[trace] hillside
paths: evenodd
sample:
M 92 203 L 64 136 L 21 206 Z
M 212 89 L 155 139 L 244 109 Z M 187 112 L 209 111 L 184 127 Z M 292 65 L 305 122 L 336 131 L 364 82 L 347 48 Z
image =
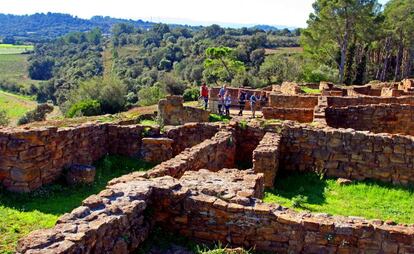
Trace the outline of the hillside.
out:
M 140 20 L 133 20 L 117 19 L 108 17 L 96 16 L 89 19 L 82 19 L 68 14 L 52 13 L 48 13 L 46 14 L 20 15 L 0 14 L 0 37 L 12 36 L 19 40 L 34 42 L 39 42 L 55 38 L 71 32 L 85 32 L 97 27 L 101 29 L 103 33 L 109 33 L 112 26 L 117 23 L 128 23 L 141 28 L 147 28 L 152 27 L 153 23 Z
M 6 112 L 11 121 L 10 125 L 15 126 L 17 123 L 18 119 L 22 117 L 27 112 L 34 109 L 36 107 L 37 103 L 27 97 L 11 94 L 6 92 L 0 91 L 0 108 L 6 110 Z

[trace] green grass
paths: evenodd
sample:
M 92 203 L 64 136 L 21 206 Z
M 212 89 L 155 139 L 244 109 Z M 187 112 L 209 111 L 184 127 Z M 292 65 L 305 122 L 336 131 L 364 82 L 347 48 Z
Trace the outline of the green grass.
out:
M 157 121 L 156 120 L 152 120 L 144 119 L 143 121 L 142 119 L 139 123 L 139 124 L 147 126 L 155 126 L 159 125 Z
M 29 51 L 33 50 L 33 45 L 18 45 L 4 44 L 0 44 L 0 55 L 7 54 L 20 54 Z
M 321 92 L 321 90 L 319 89 L 313 89 L 306 86 L 301 86 L 301 89 L 304 93 L 309 94 L 320 94 Z
M 118 156 L 107 156 L 96 163 L 97 170 L 94 184 L 90 185 L 72 186 L 74 187 L 67 186 L 62 183 L 43 187 L 30 194 L 23 194 L 11 193 L 4 191 L 0 191 L 0 253 L 13 253 L 18 239 L 26 235 L 33 230 L 53 227 L 59 216 L 64 213 L 69 212 L 81 204 L 81 201 L 90 195 L 95 194 L 104 189 L 109 180 L 134 171 L 139 171 L 146 170 L 152 167 L 153 165 L 134 159 Z
M 296 174 L 286 177 L 277 177 L 274 190 L 266 190 L 264 201 L 268 203 L 277 203 L 283 206 L 297 209 L 298 210 L 308 210 L 312 212 L 318 212 L 336 215 L 353 216 L 363 217 L 367 219 L 371 219 L 392 220 L 399 223 L 406 223 L 410 224 L 414 223 L 414 189 L 406 187 L 396 186 L 389 184 L 375 182 L 371 181 L 355 182 L 350 185 L 342 186 L 338 185 L 334 179 L 323 179 L 315 174 Z
M 23 116 L 27 112 L 34 109 L 36 107 L 37 103 L 26 96 L 22 96 L 0 91 L 0 109 L 4 109 L 5 110 L 13 125 L 16 123 L 19 118 Z
M 223 122 L 228 123 L 231 118 L 231 117 L 223 115 L 214 114 L 210 114 L 209 118 L 209 122 Z

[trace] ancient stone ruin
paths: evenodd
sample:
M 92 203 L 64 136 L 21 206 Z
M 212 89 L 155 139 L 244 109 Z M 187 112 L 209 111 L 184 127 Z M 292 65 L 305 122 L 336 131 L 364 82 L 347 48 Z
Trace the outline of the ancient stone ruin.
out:
M 79 207 L 61 217 L 53 229 L 35 231 L 19 241 L 17 253 L 134 253 L 156 226 L 197 241 L 222 243 L 226 245 L 276 253 L 414 253 L 414 226 L 359 218 L 300 212 L 277 205 L 262 202 L 265 187 L 272 187 L 279 174 L 295 172 L 322 172 L 327 176 L 349 180 L 371 179 L 401 185 L 414 184 L 414 139 L 411 128 L 413 96 L 393 97 L 362 95 L 354 96 L 290 95 L 269 91 L 269 104 L 263 110 L 265 117 L 277 118 L 283 121 L 260 121 L 220 123 L 183 123 L 193 119 L 179 97 L 170 97 L 160 103 L 160 113 L 167 123 L 175 122 L 177 126 L 166 126 L 163 130 L 137 125 L 91 124 L 68 128 L 53 128 L 2 130 L 0 134 L 0 181 L 3 187 L 11 191 L 27 192 L 56 180 L 73 164 L 89 164 L 106 154 L 121 154 L 160 164 L 146 172 L 136 172 L 111 180 L 105 190 L 84 200 Z M 238 165 L 245 162 L 250 163 L 250 169 L 240 169 Z M 326 90 L 339 88 L 327 86 Z M 287 110 L 284 118 L 281 110 Z

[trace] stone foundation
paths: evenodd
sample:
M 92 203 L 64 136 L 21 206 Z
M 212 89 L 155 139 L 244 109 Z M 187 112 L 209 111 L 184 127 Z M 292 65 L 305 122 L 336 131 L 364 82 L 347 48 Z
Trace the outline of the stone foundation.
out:
M 220 242 L 225 245 L 238 246 L 277 253 L 414 253 L 414 230 L 413 226 L 389 225 L 377 220 L 369 221 L 357 218 L 300 213 L 275 205 L 264 204 L 256 198 L 263 196 L 263 178 L 261 174 L 256 175 L 249 171 L 230 170 L 225 169 L 215 173 L 204 170 L 197 172 L 186 172 L 180 180 L 167 176 L 152 179 L 138 178 L 113 179 L 105 190 L 84 200 L 83 205 L 62 216 L 53 229 L 35 231 L 19 241 L 16 253 L 130 253 L 136 250 L 147 237 L 154 225 L 160 225 L 166 230 L 171 230 L 191 239 L 212 242 Z
M 167 96 L 167 98 L 159 101 L 158 108 L 159 112 L 159 116 L 164 125 L 179 125 L 191 122 L 208 122 L 210 112 L 202 109 L 191 107 L 183 106 L 183 96 Z
M 167 138 L 143 138 L 142 141 L 141 153 L 141 157 L 144 161 L 152 163 L 158 163 L 171 159 L 173 156 L 173 152 L 172 145 L 174 142 L 174 140 Z
M 312 96 L 286 95 L 274 94 L 270 94 L 269 97 L 269 107 L 278 108 L 305 108 L 312 109 L 317 105 L 318 101 L 318 97 L 316 96 Z
M 279 167 L 279 154 L 280 138 L 279 134 L 267 132 L 264 136 L 257 147 L 253 152 L 253 169 L 255 173 L 263 173 L 264 179 L 265 187 L 270 187 L 271 189 L 274 185 L 275 178 Z
M 288 120 L 297 121 L 303 123 L 307 122 L 311 122 L 313 121 L 314 113 L 314 109 L 312 108 L 277 108 L 265 107 L 262 109 L 263 117 L 266 119 L 273 119 Z
M 391 104 L 378 104 L 376 105 L 367 105 L 353 106 L 341 108 L 327 108 L 325 112 L 327 124 L 332 127 L 339 128 L 351 128 L 357 130 L 364 130 L 376 133 L 386 133 L 399 134 L 414 135 L 414 106 L 409 105 Z

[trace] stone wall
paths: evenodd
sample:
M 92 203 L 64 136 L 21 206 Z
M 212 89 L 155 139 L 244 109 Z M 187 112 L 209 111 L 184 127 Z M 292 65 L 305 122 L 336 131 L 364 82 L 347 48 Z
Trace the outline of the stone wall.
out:
M 146 177 L 158 177 L 168 175 L 174 177 L 180 177 L 187 171 L 192 170 L 196 170 L 204 168 L 214 171 L 224 168 L 233 168 L 235 163 L 236 144 L 236 140 L 232 131 L 222 130 L 217 132 L 215 136 L 210 139 L 208 139 L 193 147 L 185 150 L 175 157 L 158 165 L 146 173 Z
M 388 134 L 377 134 L 351 130 L 353 129 L 336 129 L 327 127 L 323 129 L 319 129 L 304 125 L 297 125 L 284 128 L 282 135 L 280 150 L 279 170 L 289 171 L 314 172 L 320 172 L 332 177 L 340 177 L 359 180 L 367 179 L 371 179 L 405 185 L 414 183 L 414 137 L 410 136 L 400 136 Z
M 304 123 L 307 122 L 311 122 L 313 121 L 314 109 L 312 108 L 281 108 L 269 107 L 265 107 L 261 109 L 263 114 L 264 119 L 272 119 L 291 120 L 300 122 Z
M 282 94 L 289 95 L 295 95 L 303 93 L 300 87 L 297 83 L 291 82 L 283 82 L 281 86 L 280 87 L 280 91 Z
M 172 145 L 173 151 L 173 156 L 177 155 L 187 148 L 191 147 L 202 142 L 203 141 L 212 137 L 216 134 L 219 129 L 219 125 L 214 123 L 189 123 L 179 126 L 165 126 L 165 136 L 175 141 Z
M 328 96 L 327 98 L 328 106 L 331 107 L 343 107 L 360 105 L 379 104 L 403 104 L 414 105 L 414 96 L 394 97 L 376 97 L 372 96 L 358 97 L 344 97 Z
M 3 129 L 0 133 L 0 184 L 5 188 L 11 191 L 26 192 L 33 190 L 45 184 L 51 183 L 61 176 L 64 168 L 74 164 L 90 164 L 108 153 L 132 156 L 139 154 L 139 150 L 141 145 L 141 134 L 144 127 L 140 126 L 123 126 L 107 124 L 88 124 L 76 127 L 64 128 L 49 127 L 37 129 Z M 152 129 L 147 133 L 156 132 L 159 130 Z
M 253 169 L 255 173 L 263 173 L 264 177 L 264 181 L 265 187 L 273 188 L 274 182 L 279 166 L 279 156 L 280 136 L 275 133 L 268 132 L 264 136 L 257 147 L 253 152 Z
M 164 125 L 179 125 L 191 122 L 208 122 L 210 112 L 202 109 L 192 107 L 184 106 L 183 103 L 183 96 L 167 96 L 167 99 L 161 99 L 158 104 L 159 116 Z
M 395 104 L 378 104 L 374 105 L 367 105 L 353 106 L 341 108 L 327 108 L 325 111 L 327 124 L 332 127 L 339 128 L 351 128 L 357 130 L 365 130 L 377 133 L 386 133 L 401 134 L 414 135 L 414 106 Z
M 204 170 L 197 172 L 186 172 L 180 180 L 167 176 L 153 179 L 137 178 L 124 178 L 112 180 L 105 190 L 86 199 L 81 206 L 62 216 L 53 229 L 35 231 L 19 241 L 16 253 L 80 253 L 117 253 L 121 254 L 134 252 L 147 237 L 153 226 L 157 225 L 195 240 L 218 242 L 230 246 L 237 246 L 275 253 L 376 253 L 391 254 L 414 253 L 414 226 L 386 224 L 378 220 L 368 221 L 364 219 L 298 212 L 275 205 L 264 204 L 259 199 L 263 194 L 263 178 L 261 174 L 256 175 L 249 171 L 225 169 L 215 173 Z
M 312 109 L 317 105 L 318 101 L 318 97 L 316 96 L 306 96 L 292 95 L 270 94 L 269 97 L 269 107 L 280 108 L 307 108 Z

